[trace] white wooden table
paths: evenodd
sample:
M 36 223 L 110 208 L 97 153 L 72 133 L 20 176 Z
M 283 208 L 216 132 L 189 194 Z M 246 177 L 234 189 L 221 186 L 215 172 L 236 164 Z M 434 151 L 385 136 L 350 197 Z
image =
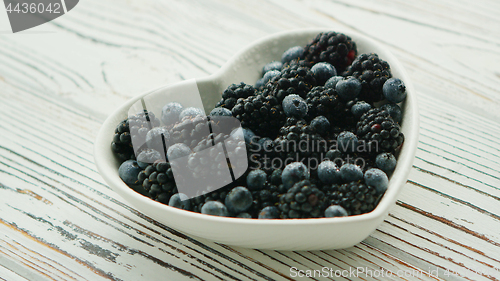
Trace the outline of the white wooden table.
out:
M 460 0 L 408 1 L 399 0 L 275 1 L 184 0 L 170 1 L 136 0 L 83 0 L 70 13 L 52 22 L 19 34 L 11 34 L 5 13 L 0 11 L 0 217 L 0 280 L 294 280 L 291 266 L 303 271 L 327 268 L 350 271 L 358 267 L 375 272 L 373 277 L 366 275 L 326 278 L 332 280 L 385 280 L 379 274 L 391 270 L 395 280 L 500 280 L 500 19 L 500 2 L 493 0 L 464 1 Z M 314 26 L 340 27 L 366 34 L 386 46 L 404 63 L 417 89 L 421 120 L 420 143 L 407 184 L 385 222 L 365 241 L 349 249 L 307 252 L 264 251 L 230 247 L 183 235 L 146 217 L 129 206 L 105 184 L 96 170 L 93 157 L 93 141 L 105 117 L 130 97 L 159 86 L 212 73 L 237 51 L 252 41 L 277 31 Z

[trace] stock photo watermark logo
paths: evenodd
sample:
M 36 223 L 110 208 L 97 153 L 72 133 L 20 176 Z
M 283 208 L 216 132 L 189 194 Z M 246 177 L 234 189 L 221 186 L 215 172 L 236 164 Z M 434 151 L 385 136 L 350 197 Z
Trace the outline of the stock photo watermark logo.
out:
M 247 152 L 244 131 L 238 119 L 231 116 L 214 116 L 205 114 L 202 99 L 195 79 L 183 81 L 175 87 L 163 89 L 145 96 L 133 104 L 128 111 L 128 125 L 130 129 L 130 138 L 136 158 L 138 162 L 150 164 L 160 162 L 168 162 L 177 189 L 187 200 L 213 191 L 223 187 L 235 181 L 245 174 L 248 168 Z M 170 109 L 177 105 L 185 108 L 177 117 L 170 119 L 172 115 Z M 161 123 L 156 116 L 161 117 Z
M 11 26 L 13 33 L 15 33 L 29 29 L 51 21 L 67 13 L 78 4 L 79 0 L 4 0 L 6 10 Z

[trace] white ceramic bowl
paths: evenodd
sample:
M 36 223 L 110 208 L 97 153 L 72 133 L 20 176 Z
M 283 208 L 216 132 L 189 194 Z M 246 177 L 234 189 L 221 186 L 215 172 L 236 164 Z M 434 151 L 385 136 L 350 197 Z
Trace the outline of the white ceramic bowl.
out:
M 126 185 L 120 178 L 118 174 L 119 163 L 112 153 L 110 146 L 116 125 L 125 118 L 130 107 L 144 96 L 153 93 L 169 95 L 186 86 L 190 81 L 184 81 L 145 93 L 134 98 L 124 104 L 109 116 L 102 126 L 95 143 L 95 161 L 100 173 L 107 183 L 129 204 L 146 215 L 168 226 L 185 233 L 225 244 L 252 248 L 284 250 L 309 250 L 346 248 L 355 245 L 370 235 L 384 219 L 395 202 L 406 181 L 411 168 L 417 146 L 419 126 L 415 92 L 410 79 L 398 60 L 388 51 L 376 42 L 355 32 L 332 29 L 348 35 L 357 43 L 358 53 L 374 52 L 389 63 L 393 76 L 402 79 L 407 87 L 407 97 L 402 106 L 404 113 L 401 129 L 405 136 L 405 141 L 398 158 L 398 164 L 390 180 L 388 189 L 375 210 L 369 213 L 355 216 L 336 218 L 269 220 L 245 219 L 211 216 L 170 207 L 150 199 L 137 193 Z M 259 40 L 238 53 L 225 64 L 219 71 L 207 77 L 196 80 L 207 113 L 219 99 L 222 92 L 229 84 L 243 82 L 253 85 L 260 76 L 263 65 L 274 60 L 280 60 L 282 53 L 290 47 L 298 45 L 303 46 L 320 32 L 331 31 L 322 27 L 321 29 L 303 29 L 278 33 Z

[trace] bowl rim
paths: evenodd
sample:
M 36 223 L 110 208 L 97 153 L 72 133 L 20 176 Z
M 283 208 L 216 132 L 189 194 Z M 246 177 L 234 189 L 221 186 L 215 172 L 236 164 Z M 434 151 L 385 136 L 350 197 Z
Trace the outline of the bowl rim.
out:
M 116 122 L 116 117 L 127 111 L 133 103 L 148 94 L 184 83 L 191 83 L 193 79 L 187 80 L 165 85 L 144 92 L 130 99 L 119 107 L 108 116 L 99 130 L 94 146 L 94 158 L 99 173 L 112 189 L 125 199 L 129 205 L 135 206 L 126 198 L 131 197 L 150 208 L 160 209 L 168 213 L 191 219 L 220 223 L 260 225 L 299 225 L 347 223 L 352 223 L 372 220 L 387 214 L 391 206 L 396 202 L 396 198 L 402 189 L 407 179 L 415 155 L 419 133 L 419 118 L 414 87 L 406 71 L 396 57 L 379 43 L 368 37 L 352 30 L 346 31 L 341 28 L 321 27 L 289 30 L 272 34 L 255 41 L 235 54 L 218 70 L 212 74 L 204 77 L 195 79 L 197 83 L 205 81 L 219 81 L 231 68 L 233 64 L 239 57 L 260 45 L 288 36 L 303 33 L 316 33 L 332 31 L 343 33 L 351 37 L 361 38 L 366 43 L 374 45 L 383 50 L 383 56 L 384 60 L 390 61 L 391 68 L 397 68 L 400 73 L 400 78 L 404 81 L 407 88 L 407 97 L 403 105 L 404 119 L 402 125 L 409 122 L 415 123 L 411 128 L 405 128 L 410 132 L 411 138 L 406 137 L 402 148 L 399 154 L 396 169 L 390 179 L 388 188 L 382 197 L 375 209 L 368 213 L 344 217 L 295 219 L 247 219 L 232 217 L 223 217 L 203 214 L 176 208 L 153 200 L 135 191 L 124 183 L 119 177 L 117 173 L 113 173 L 114 168 L 112 163 L 115 159 L 110 148 L 110 143 L 105 142 L 111 132 L 121 120 Z

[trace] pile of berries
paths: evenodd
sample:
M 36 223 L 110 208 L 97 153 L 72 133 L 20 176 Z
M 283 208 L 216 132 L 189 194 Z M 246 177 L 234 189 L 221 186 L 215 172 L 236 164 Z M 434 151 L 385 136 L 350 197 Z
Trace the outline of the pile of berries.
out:
M 396 156 L 404 141 L 404 136 L 401 131 L 402 113 L 399 104 L 405 100 L 406 88 L 401 80 L 392 76 L 389 64 L 375 53 L 357 54 L 356 44 L 348 35 L 334 32 L 319 33 L 307 46 L 294 46 L 284 52 L 280 61 L 273 61 L 263 66 L 262 77 L 253 85 L 243 83 L 230 85 L 222 94 L 222 98 L 208 116 L 199 108 L 185 107 L 176 102 L 165 104 L 160 117 L 145 111 L 124 120 L 117 126 L 111 147 L 115 155 L 122 163 L 119 169 L 119 175 L 125 183 L 138 192 L 156 201 L 186 210 L 210 215 L 262 219 L 292 219 L 351 216 L 370 212 L 375 208 L 388 187 L 389 178 L 396 167 Z M 182 185 L 201 183 L 206 184 L 194 194 L 183 194 Z M 179 173 L 179 164 L 187 173 Z

